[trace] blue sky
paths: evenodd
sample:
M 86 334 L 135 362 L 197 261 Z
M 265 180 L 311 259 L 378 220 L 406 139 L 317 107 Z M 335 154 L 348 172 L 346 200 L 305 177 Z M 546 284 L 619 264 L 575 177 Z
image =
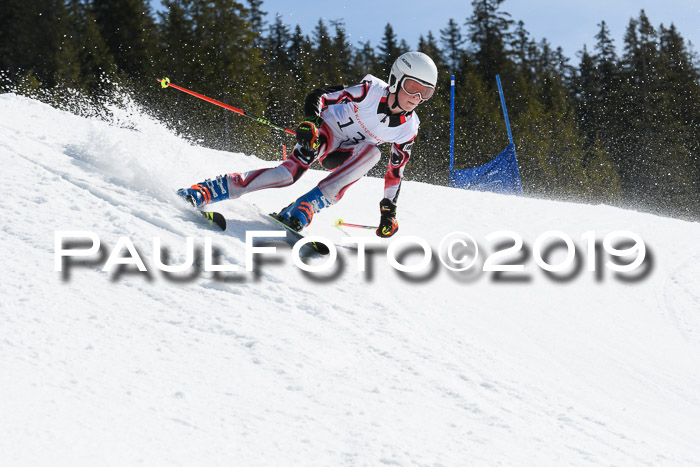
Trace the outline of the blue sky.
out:
M 684 38 L 693 42 L 696 51 L 700 52 L 700 0 L 506 0 L 502 5 L 502 10 L 511 13 L 512 19 L 524 21 L 526 30 L 537 40 L 547 38 L 554 47 L 561 46 L 566 56 L 572 59 L 572 64 L 577 63 L 576 54 L 586 43 L 592 49 L 600 20 L 605 20 L 612 32 L 618 54 L 622 53 L 622 38 L 630 18 L 638 16 L 641 9 L 645 10 L 653 25 L 657 27 L 661 23 L 668 27 L 673 22 Z M 405 0 L 390 2 L 358 0 L 327 0 L 316 2 L 295 2 L 287 0 L 264 0 L 262 8 L 268 13 L 268 22 L 273 22 L 276 14 L 280 14 L 284 22 L 293 27 L 298 23 L 305 34 L 310 34 L 320 17 L 327 21 L 343 19 L 352 43 L 369 40 L 375 48 L 380 42 L 386 23 L 390 22 L 398 37 L 406 40 L 411 47 L 415 47 L 421 34 L 426 35 L 430 30 L 439 40 L 439 30 L 445 27 L 450 18 L 454 18 L 463 28 L 463 35 L 467 30 L 463 23 L 472 11 L 471 0 L 447 0 L 427 1 Z M 160 0 L 151 0 L 155 9 L 160 8 Z

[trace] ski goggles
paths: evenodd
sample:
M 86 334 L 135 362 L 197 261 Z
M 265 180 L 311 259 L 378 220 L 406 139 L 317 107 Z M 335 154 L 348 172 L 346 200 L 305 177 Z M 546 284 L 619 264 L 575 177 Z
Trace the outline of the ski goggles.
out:
M 433 86 L 428 85 L 424 84 L 416 79 L 409 77 L 405 77 L 401 82 L 401 88 L 408 94 L 412 96 L 418 95 L 422 101 L 426 101 L 430 99 L 434 93 L 435 90 Z

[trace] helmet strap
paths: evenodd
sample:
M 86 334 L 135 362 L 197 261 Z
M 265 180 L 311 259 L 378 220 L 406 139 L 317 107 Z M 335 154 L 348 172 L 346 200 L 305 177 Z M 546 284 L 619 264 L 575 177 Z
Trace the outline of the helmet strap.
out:
M 392 105 L 392 109 L 397 108 L 397 107 L 403 111 L 405 111 L 399 104 L 398 94 L 398 90 L 396 94 L 395 92 L 395 97 L 394 102 Z
M 399 100 L 398 95 L 399 89 L 398 87 L 395 93 L 393 93 L 394 97 L 394 101 L 391 106 L 392 111 L 394 110 L 392 109 L 399 108 L 402 112 L 406 112 L 406 110 L 402 108 L 399 104 Z

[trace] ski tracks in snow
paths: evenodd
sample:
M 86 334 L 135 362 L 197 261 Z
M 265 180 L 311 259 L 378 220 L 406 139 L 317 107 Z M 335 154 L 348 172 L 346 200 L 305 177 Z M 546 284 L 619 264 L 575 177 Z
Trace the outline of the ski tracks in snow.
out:
M 700 346 L 700 253 L 684 260 L 670 272 L 664 283 L 662 293 L 668 314 L 684 337 L 689 341 Z

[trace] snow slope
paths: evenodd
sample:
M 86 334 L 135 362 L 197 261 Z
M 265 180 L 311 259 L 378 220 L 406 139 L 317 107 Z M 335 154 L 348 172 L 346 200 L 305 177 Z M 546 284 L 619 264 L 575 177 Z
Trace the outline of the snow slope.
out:
M 382 249 L 371 255 L 366 272 L 356 271 L 357 252 L 338 246 L 339 266 L 326 273 L 304 273 L 292 262 L 290 246 L 276 242 L 277 254 L 264 255 L 255 272 L 163 274 L 153 266 L 152 237 L 160 237 L 174 264 L 185 260 L 185 237 L 194 237 L 197 248 L 210 236 L 224 263 L 245 265 L 245 231 L 272 229 L 254 206 L 276 211 L 309 189 L 325 174 L 313 170 L 292 187 L 261 192 L 216 206 L 230 220 L 227 232 L 213 231 L 176 200 L 172 190 L 218 174 L 272 165 L 250 156 L 208 150 L 191 145 L 135 109 L 116 109 L 111 123 L 78 117 L 26 98 L 4 93 L 0 98 L 0 159 L 4 200 L 0 207 L 0 254 L 4 271 L 0 283 L 0 465 L 579 465 L 699 465 L 700 456 L 700 225 L 603 206 L 580 205 L 463 191 L 410 182 L 402 187 L 397 240 L 410 235 L 426 239 L 435 249 L 449 232 L 466 231 L 477 240 L 483 255 L 472 273 L 453 273 L 434 258 L 426 273 L 401 274 L 390 266 Z M 599 263 L 598 272 L 588 272 L 582 233 L 593 230 L 600 242 L 608 232 L 623 229 L 640 234 L 649 250 L 641 274 L 617 275 Z M 337 217 L 356 223 L 376 223 L 383 180 L 366 178 L 354 185 L 339 204 L 317 215 L 309 231 L 340 243 L 344 234 L 331 225 Z M 564 281 L 546 276 L 531 258 L 536 238 L 553 229 L 573 237 L 584 266 Z M 65 273 L 54 271 L 56 230 L 89 230 L 100 236 L 103 261 L 71 266 Z M 505 229 L 517 232 L 525 241 L 526 255 L 510 255 L 504 262 L 525 262 L 525 273 L 500 275 L 479 271 L 486 254 L 495 248 L 487 235 Z M 102 272 L 104 260 L 122 236 L 132 240 L 150 271 L 146 275 L 131 267 L 116 273 Z M 421 259 L 414 251 L 402 259 L 408 265 Z M 322 264 L 323 259 L 311 256 L 308 264 Z M 563 257 L 562 249 L 550 261 Z

